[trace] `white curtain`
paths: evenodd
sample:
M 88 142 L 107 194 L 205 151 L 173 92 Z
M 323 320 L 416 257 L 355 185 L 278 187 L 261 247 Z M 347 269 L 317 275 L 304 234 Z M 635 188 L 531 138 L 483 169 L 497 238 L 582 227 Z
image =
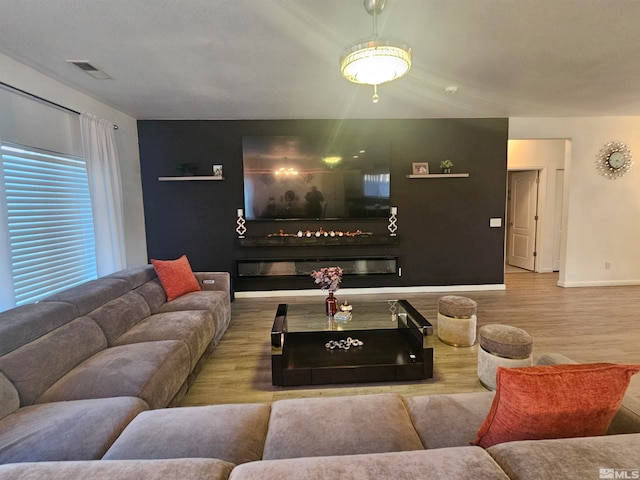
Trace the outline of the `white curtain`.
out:
M 96 246 L 96 259 L 98 276 L 103 276 L 124 268 L 126 264 L 125 254 L 123 208 L 121 179 L 114 132 L 114 127 L 111 122 L 83 112 L 80 117 L 82 139 L 85 158 L 87 164 L 89 185 L 91 194 Z

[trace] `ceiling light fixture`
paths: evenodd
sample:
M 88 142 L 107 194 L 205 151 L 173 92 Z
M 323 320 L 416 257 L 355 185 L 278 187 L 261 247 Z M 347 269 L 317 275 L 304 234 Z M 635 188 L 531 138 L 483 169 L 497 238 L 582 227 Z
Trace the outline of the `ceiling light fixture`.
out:
M 360 84 L 374 85 L 373 103 L 377 103 L 379 98 L 377 85 L 401 78 L 411 69 L 411 49 L 406 45 L 377 38 L 377 15 L 381 13 L 387 0 L 364 0 L 364 6 L 367 12 L 373 16 L 373 34 L 371 39 L 354 45 L 348 49 L 341 59 L 340 64 L 342 75 L 349 81 Z
M 290 167 L 281 167 L 275 171 L 275 175 L 278 176 L 284 176 L 286 177 L 298 175 L 299 172 L 294 168 Z
M 338 156 L 328 156 L 322 158 L 322 161 L 326 164 L 330 166 L 334 166 L 341 162 L 342 161 L 342 157 Z

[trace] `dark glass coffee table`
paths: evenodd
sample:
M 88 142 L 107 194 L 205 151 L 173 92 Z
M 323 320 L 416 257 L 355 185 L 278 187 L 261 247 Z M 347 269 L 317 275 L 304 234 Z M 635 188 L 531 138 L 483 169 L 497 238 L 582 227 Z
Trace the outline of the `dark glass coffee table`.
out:
M 314 385 L 344 383 L 418 380 L 433 377 L 433 348 L 428 345 L 428 336 L 433 335 L 433 326 L 406 300 L 375 301 L 354 303 L 350 319 L 338 319 L 324 314 L 324 302 L 300 304 L 279 304 L 271 332 L 272 360 L 272 384 L 281 386 Z M 354 340 L 348 349 L 339 347 L 340 340 L 344 348 L 348 338 Z

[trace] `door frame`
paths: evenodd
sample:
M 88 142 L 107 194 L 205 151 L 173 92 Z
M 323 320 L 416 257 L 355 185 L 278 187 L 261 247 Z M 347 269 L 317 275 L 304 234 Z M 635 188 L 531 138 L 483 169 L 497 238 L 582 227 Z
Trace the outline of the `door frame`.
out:
M 568 230 L 570 181 L 571 176 L 572 138 L 553 138 L 509 138 L 507 145 L 507 171 L 526 170 L 538 170 L 540 174 L 539 195 L 539 206 L 540 218 L 538 234 L 538 265 L 537 270 L 541 273 L 551 273 L 556 271 L 557 266 L 552 264 L 554 237 L 559 236 L 560 242 L 560 262 L 558 274 L 558 285 L 563 286 L 566 274 L 565 268 Z M 561 198 L 557 198 L 558 192 L 553 187 L 557 180 L 556 170 L 563 170 L 562 189 Z M 560 213 L 560 220 L 561 232 L 554 228 L 554 220 Z M 555 207 L 561 202 L 561 212 Z M 506 237 L 505 239 L 505 256 L 506 252 Z M 505 206 L 507 201 L 505 193 Z

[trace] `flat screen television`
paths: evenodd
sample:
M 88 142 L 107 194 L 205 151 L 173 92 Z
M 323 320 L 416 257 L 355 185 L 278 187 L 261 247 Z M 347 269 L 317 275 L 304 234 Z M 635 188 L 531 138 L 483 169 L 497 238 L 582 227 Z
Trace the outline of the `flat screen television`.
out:
M 387 218 L 389 214 L 390 174 L 390 147 L 388 141 L 381 137 L 357 136 L 330 140 L 312 137 L 294 136 L 244 136 L 243 141 L 244 207 L 246 220 L 323 219 L 342 219 Z

